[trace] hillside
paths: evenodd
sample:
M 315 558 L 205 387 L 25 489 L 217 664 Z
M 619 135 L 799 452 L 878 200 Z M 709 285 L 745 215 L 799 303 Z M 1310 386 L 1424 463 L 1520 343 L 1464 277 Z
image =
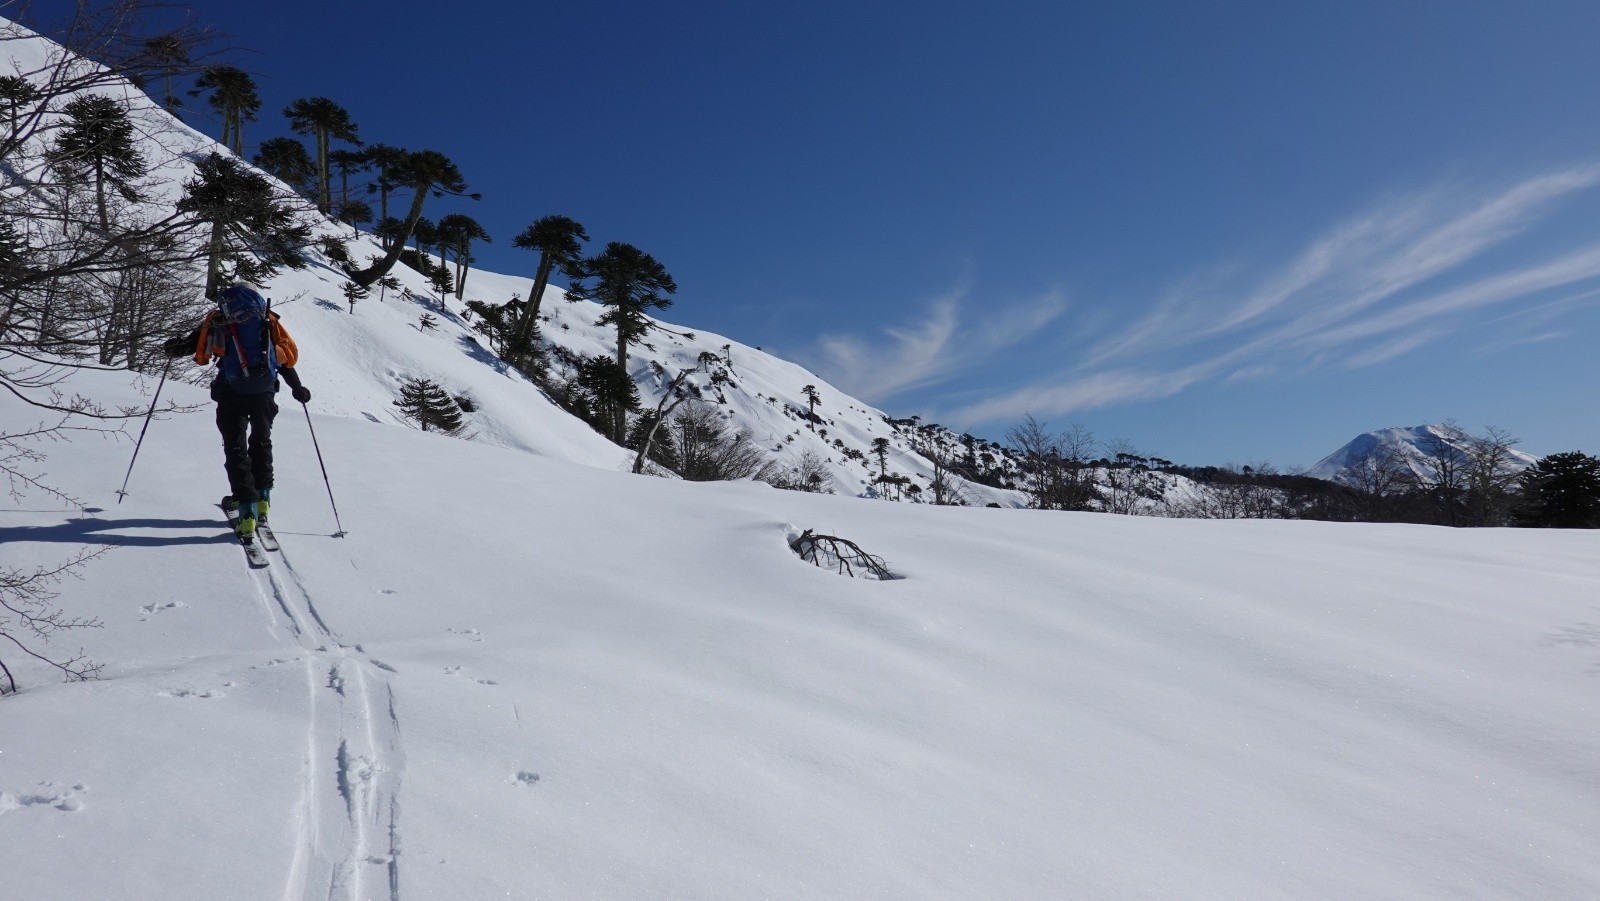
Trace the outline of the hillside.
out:
M 463 314 L 470 300 L 498 304 L 529 293 L 532 277 L 471 271 L 462 300 L 434 297 L 426 277 L 401 264 L 393 270 L 401 288 L 348 305 L 342 291 L 348 280 L 337 264 L 313 246 L 305 270 L 282 270 L 261 286 L 304 351 L 302 370 L 320 411 L 406 425 L 393 406 L 404 378 L 427 377 L 476 402 L 466 434 L 476 440 L 610 469 L 631 465 L 633 454 L 612 444 L 552 403 L 536 386 L 495 358 Z M 888 415 L 842 392 L 808 370 L 731 339 L 659 321 L 651 339 L 631 353 L 629 368 L 649 409 L 667 387 L 659 372 L 675 375 L 706 351 L 730 358 L 732 379 L 715 393 L 718 416 L 729 429 L 746 431 L 776 465 L 794 461 L 809 450 L 823 462 L 837 494 L 872 495 L 877 462 L 867 460 L 874 437 L 890 439 L 886 468 L 925 485 L 932 481 L 933 464 L 915 451 L 915 432 L 890 426 Z M 178 121 L 130 85 L 106 89 L 129 106 L 137 126 L 139 150 L 153 164 L 144 184 L 147 199 L 133 209 L 165 212 L 178 199 L 195 172 L 195 160 L 209 153 L 231 154 L 218 143 Z M 595 325 L 604 310 L 594 302 L 567 303 L 560 287 L 550 287 L 543 302 L 543 332 L 552 345 L 578 355 L 612 354 L 616 342 L 612 330 Z M 307 204 L 302 211 L 317 242 L 341 241 L 357 262 L 380 257 L 385 251 L 373 237 L 322 217 Z M 41 37 L 0 42 L 0 52 L 10 56 L 8 69 L 23 73 L 45 72 L 64 51 Z M 960 490 L 969 504 L 1020 505 L 1020 493 L 965 483 Z M 819 390 L 815 429 L 807 428 L 805 386 Z M 27 189 L 27 172 L 8 175 L 9 190 Z M 424 313 L 434 315 L 439 327 L 425 332 L 418 325 Z M 173 323 L 171 332 L 184 331 L 186 323 Z M 710 388 L 708 377 L 690 383 Z

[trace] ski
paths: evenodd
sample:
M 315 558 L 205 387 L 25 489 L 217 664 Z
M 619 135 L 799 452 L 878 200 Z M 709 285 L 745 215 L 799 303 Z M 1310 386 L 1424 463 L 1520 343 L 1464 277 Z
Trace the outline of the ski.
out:
M 264 523 L 258 522 L 256 534 L 257 543 L 265 550 L 269 552 L 276 552 L 280 550 L 280 546 L 276 537 L 271 528 Z
M 239 541 L 244 550 L 251 568 L 264 568 L 269 566 L 270 562 L 265 552 L 260 545 L 240 537 Z
M 240 536 L 234 533 L 246 555 L 251 568 L 261 568 L 269 566 L 270 562 L 262 545 L 244 536 Z M 218 504 L 223 510 L 231 528 L 236 528 L 239 518 L 237 508 L 230 509 L 225 506 Z M 273 546 L 276 547 L 276 541 L 274 537 Z

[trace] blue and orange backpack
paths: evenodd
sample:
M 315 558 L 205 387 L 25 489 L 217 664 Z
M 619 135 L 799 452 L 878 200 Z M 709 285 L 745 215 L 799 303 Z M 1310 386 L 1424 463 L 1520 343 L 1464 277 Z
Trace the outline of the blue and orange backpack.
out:
M 268 301 L 259 293 L 247 285 L 236 284 L 218 294 L 218 313 L 214 316 L 209 338 L 211 354 L 217 357 L 221 378 L 230 389 L 239 394 L 257 394 L 274 392 L 277 388 L 279 364 L 275 347 L 274 324 Z

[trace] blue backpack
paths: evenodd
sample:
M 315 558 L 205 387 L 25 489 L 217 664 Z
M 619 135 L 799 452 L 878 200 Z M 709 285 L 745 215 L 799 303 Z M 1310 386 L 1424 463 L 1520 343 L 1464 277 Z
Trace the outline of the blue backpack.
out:
M 272 323 L 267 301 L 256 291 L 245 285 L 234 285 L 224 290 L 218 297 L 220 315 L 215 322 L 210 341 L 214 348 L 225 348 L 218 361 L 221 378 L 230 389 L 239 394 L 259 394 L 277 391 L 278 368 Z

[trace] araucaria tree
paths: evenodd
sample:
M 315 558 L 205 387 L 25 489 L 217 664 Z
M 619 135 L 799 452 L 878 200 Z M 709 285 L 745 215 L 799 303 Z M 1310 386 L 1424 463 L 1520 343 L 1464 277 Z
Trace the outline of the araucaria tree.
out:
M 341 187 L 339 206 L 341 210 L 349 205 L 349 175 L 366 171 L 370 165 L 370 160 L 365 152 L 343 149 L 330 151 L 328 161 L 331 170 L 336 171 L 340 177 Z
M 399 222 L 390 218 L 388 206 L 389 195 L 400 185 L 399 174 L 403 168 L 408 152 L 400 148 L 382 144 L 374 144 L 366 147 L 361 153 L 366 165 L 375 171 L 375 179 L 367 186 L 368 193 L 379 193 L 380 205 L 377 221 L 381 224 L 394 221 L 397 229 Z M 386 251 L 393 242 L 393 234 L 379 227 L 378 234 Z
M 366 269 L 354 274 L 353 279 L 362 286 L 371 285 L 390 271 L 397 262 L 417 223 L 421 218 L 428 194 L 466 196 L 480 200 L 481 195 L 467 193 L 467 186 L 458 168 L 447 157 L 435 151 L 419 151 L 406 154 L 403 165 L 390 174 L 398 184 L 411 188 L 414 192 L 407 218 L 401 225 L 385 256 Z
M 358 146 L 362 144 L 357 134 L 357 127 L 346 110 L 330 99 L 323 97 L 297 99 L 282 111 L 289 120 L 291 127 L 296 133 L 315 137 L 317 168 L 317 207 L 324 214 L 331 212 L 331 197 L 329 173 L 330 141 L 336 139 Z
M 279 193 L 268 179 L 250 170 L 234 159 L 213 153 L 196 163 L 196 177 L 185 185 L 186 193 L 176 206 L 179 212 L 208 227 L 206 297 L 213 297 L 225 281 L 237 278 L 253 281 L 262 281 L 282 266 L 297 270 L 306 266 L 301 251 L 312 242 L 310 225 L 298 219 L 290 201 Z
M 876 437 L 871 444 L 871 453 L 878 458 L 880 469 L 880 480 L 887 479 L 887 472 L 886 468 L 887 462 L 887 454 L 890 448 L 890 443 L 888 439 L 884 437 Z
M 601 254 L 584 261 L 582 265 L 582 281 L 574 284 L 568 297 L 595 301 L 608 308 L 596 324 L 614 326 L 617 336 L 616 362 L 626 371 L 627 347 L 639 342 L 652 326 L 647 310 L 664 309 L 672 305 L 669 295 L 676 292 L 677 286 L 662 264 L 632 245 L 611 241 Z
M 244 122 L 254 121 L 262 105 L 255 82 L 247 72 L 232 66 L 214 66 L 209 68 L 196 79 L 194 89 L 189 92 L 192 97 L 207 94 L 207 103 L 221 117 L 222 129 L 219 141 L 236 155 L 243 155 L 242 127 Z
M 492 242 L 490 235 L 477 221 L 464 214 L 449 214 L 440 219 L 437 228 L 437 235 L 442 261 L 447 253 L 453 257 L 456 265 L 455 278 L 455 295 L 458 300 L 462 299 L 465 290 L 466 276 L 472 262 L 471 247 L 474 241 Z
M 815 408 L 820 401 L 816 386 L 807 384 L 802 390 L 803 395 L 806 399 L 808 404 L 808 427 L 814 432 L 816 431 L 815 426 L 816 419 Z
M 553 215 L 538 219 L 513 240 L 513 246 L 538 252 L 540 257 L 531 293 L 514 337 L 520 341 L 530 341 L 535 329 L 543 294 L 554 271 L 559 269 L 570 282 L 582 278 L 582 242 L 589 241 L 589 236 L 581 224 L 565 216 Z
M 624 444 L 628 427 L 628 414 L 640 408 L 640 400 L 637 386 L 625 368 L 610 358 L 598 356 L 584 359 L 579 368 L 577 383 L 591 399 L 592 426 L 618 445 Z
M 461 430 L 463 423 L 460 407 L 447 391 L 432 381 L 421 377 L 414 377 L 406 380 L 402 386 L 400 399 L 394 403 L 405 416 L 415 422 L 425 431 L 433 430 L 452 434 Z
M 318 169 L 303 144 L 293 138 L 277 137 L 263 142 L 252 160 L 257 166 L 280 180 L 299 193 L 310 193 L 314 185 Z
M 163 82 L 163 94 L 162 105 L 176 116 L 183 103 L 173 92 L 173 77 L 183 71 L 189 64 L 189 43 L 181 34 L 173 33 L 147 39 L 144 44 L 144 56 L 155 73 L 161 77 Z
M 131 202 L 139 199 L 133 183 L 147 172 L 148 166 L 134 139 L 133 128 L 125 107 L 111 98 L 101 95 L 84 95 L 65 105 L 66 120 L 50 155 L 52 166 L 69 177 L 86 176 L 92 181 L 100 227 L 103 232 L 110 230 L 107 197 L 108 188 L 116 190 L 124 199 Z
M 1520 479 L 1521 498 L 1516 515 L 1517 525 L 1554 528 L 1600 528 L 1600 459 L 1580 452 L 1566 452 L 1546 456 L 1522 473 Z

